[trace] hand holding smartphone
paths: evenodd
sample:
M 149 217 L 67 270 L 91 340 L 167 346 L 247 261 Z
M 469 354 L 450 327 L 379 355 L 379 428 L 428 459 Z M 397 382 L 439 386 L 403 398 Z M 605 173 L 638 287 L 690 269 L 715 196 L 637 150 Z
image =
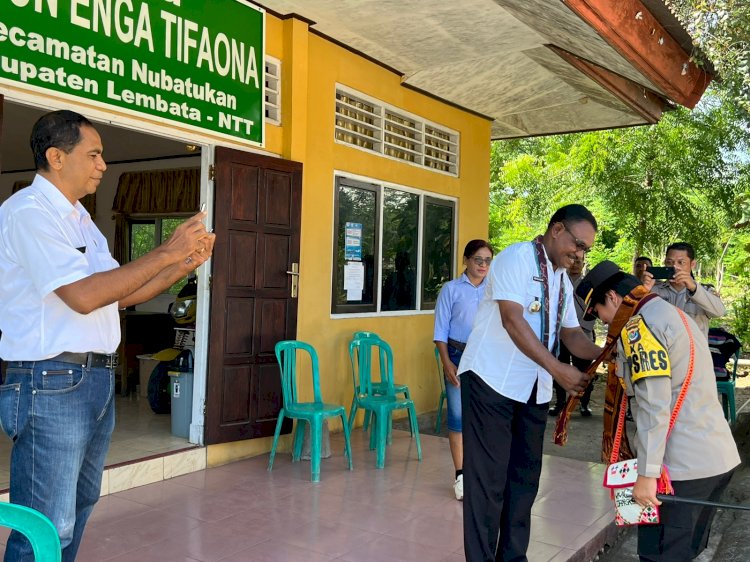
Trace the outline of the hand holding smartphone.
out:
M 657 267 L 651 266 L 646 268 L 646 271 L 652 275 L 655 280 L 669 280 L 674 276 L 676 271 L 674 267 Z

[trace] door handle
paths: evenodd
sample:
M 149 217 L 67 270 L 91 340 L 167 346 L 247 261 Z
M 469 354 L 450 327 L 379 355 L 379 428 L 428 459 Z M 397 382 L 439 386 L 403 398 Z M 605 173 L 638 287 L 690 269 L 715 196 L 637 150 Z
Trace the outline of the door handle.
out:
M 299 270 L 299 263 L 293 262 L 291 265 L 291 271 L 286 271 L 287 274 L 291 276 L 291 298 L 298 298 L 299 280 L 300 273 Z

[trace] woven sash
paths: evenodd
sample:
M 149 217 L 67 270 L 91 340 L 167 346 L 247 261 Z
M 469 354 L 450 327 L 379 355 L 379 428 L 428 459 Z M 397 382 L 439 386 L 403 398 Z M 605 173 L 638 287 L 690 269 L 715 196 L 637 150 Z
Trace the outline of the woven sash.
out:
M 648 291 L 644 286 L 638 285 L 629 294 L 625 296 L 608 328 L 606 340 L 603 350 L 585 372 L 591 377 L 595 375 L 597 367 L 609 356 L 611 351 L 615 346 L 621 331 L 630 317 L 634 315 L 641 305 L 657 296 Z M 611 452 L 613 439 L 622 396 L 624 391 L 619 379 L 615 374 L 614 365 L 609 365 L 608 373 L 604 412 L 604 430 L 602 446 L 603 455 L 602 460 L 607 461 Z M 566 444 L 568 436 L 568 425 L 571 413 L 576 407 L 578 403 L 578 397 L 572 397 L 568 396 L 567 401 L 557 420 L 554 435 L 554 443 L 562 446 Z M 621 454 L 632 454 L 626 434 L 622 435 Z

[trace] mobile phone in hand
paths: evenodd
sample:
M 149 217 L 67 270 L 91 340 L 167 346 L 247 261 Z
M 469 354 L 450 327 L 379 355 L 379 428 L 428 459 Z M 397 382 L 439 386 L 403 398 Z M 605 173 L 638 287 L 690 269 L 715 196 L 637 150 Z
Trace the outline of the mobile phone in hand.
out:
M 672 278 L 675 274 L 675 267 L 657 267 L 651 266 L 646 268 L 647 272 L 651 273 L 654 279 L 659 280 L 668 280 Z

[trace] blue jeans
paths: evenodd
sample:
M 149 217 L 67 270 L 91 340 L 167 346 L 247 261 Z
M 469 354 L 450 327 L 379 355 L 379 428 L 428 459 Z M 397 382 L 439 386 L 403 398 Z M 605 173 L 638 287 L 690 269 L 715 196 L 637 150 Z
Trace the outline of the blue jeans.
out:
M 454 386 L 447 378 L 445 380 L 447 407 L 447 427 L 449 431 L 461 433 L 462 431 L 461 388 Z M 448 354 L 451 361 L 458 367 L 463 352 L 458 350 L 448 344 Z
M 0 422 L 2 429 L 13 441 L 11 457 L 10 502 L 36 509 L 46 515 L 56 527 L 61 541 L 63 562 L 75 560 L 86 522 L 100 496 L 102 473 L 114 425 L 114 374 L 110 368 L 88 368 L 78 365 L 47 360 L 34 362 L 9 361 L 4 384 L 0 386 Z M 34 557 L 30 544 L 23 535 L 14 531 L 9 537 L 5 552 L 5 561 L 33 561 Z

